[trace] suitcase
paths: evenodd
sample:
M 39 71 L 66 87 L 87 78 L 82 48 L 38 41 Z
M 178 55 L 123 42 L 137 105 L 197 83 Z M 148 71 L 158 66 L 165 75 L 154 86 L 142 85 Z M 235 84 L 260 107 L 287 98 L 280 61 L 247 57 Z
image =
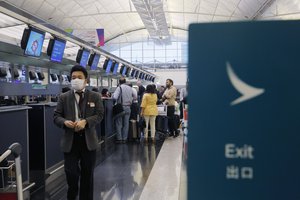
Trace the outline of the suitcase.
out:
M 134 141 L 138 140 L 139 136 L 138 134 L 139 130 L 138 125 L 136 120 L 130 120 L 129 123 L 129 127 L 128 140 L 130 141 Z
M 139 107 L 138 103 L 132 103 L 131 108 L 130 120 L 137 120 L 139 112 Z
M 180 127 L 180 116 L 178 115 L 174 115 L 174 119 L 176 127 L 174 128 L 179 129 Z
M 168 118 L 169 117 L 165 116 L 158 115 L 156 118 L 156 123 L 155 121 L 156 127 L 156 131 L 159 133 L 164 135 L 165 136 L 169 135 L 168 134 Z

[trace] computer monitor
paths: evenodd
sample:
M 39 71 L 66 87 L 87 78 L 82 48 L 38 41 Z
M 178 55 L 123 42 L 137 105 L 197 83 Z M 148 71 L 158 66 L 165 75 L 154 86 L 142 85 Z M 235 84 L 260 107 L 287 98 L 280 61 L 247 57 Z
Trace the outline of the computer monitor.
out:
M 24 49 L 24 54 L 30 56 L 38 57 L 41 56 L 42 49 L 45 36 L 45 32 L 42 31 L 31 27 L 29 28 L 24 30 L 21 42 L 21 48 Z
M 76 57 L 76 62 L 80 64 L 81 66 L 86 67 L 88 61 L 89 55 L 90 54 L 89 50 L 82 48 L 83 49 L 79 49 Z
M 88 64 L 91 68 L 91 70 L 96 70 L 100 59 L 100 55 L 95 53 L 91 54 L 89 59 Z
M 113 73 L 115 76 L 117 73 L 117 71 L 119 67 L 119 63 L 115 63 Z
M 56 38 L 52 39 L 50 39 L 49 42 L 47 50 L 47 55 L 50 56 L 50 61 L 57 62 L 62 62 L 63 57 L 65 48 L 66 46 L 66 41 Z
M 113 60 L 109 60 L 107 64 L 106 71 L 106 73 L 110 73 L 111 68 L 113 63 Z
M 123 75 L 121 76 L 126 76 L 127 65 L 126 67 L 125 64 L 123 70 L 121 74 Z

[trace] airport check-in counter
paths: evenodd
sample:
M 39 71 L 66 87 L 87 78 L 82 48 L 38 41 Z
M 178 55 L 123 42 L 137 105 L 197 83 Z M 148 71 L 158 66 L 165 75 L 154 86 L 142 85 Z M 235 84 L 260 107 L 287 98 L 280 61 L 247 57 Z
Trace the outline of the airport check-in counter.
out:
M 112 110 L 113 104 L 113 99 L 103 99 L 104 113 L 104 117 L 100 124 L 99 125 L 98 124 L 96 128 L 98 135 L 98 137 L 102 139 L 102 140 L 106 140 L 110 138 L 114 135 L 113 122 Z
M 29 161 L 30 179 L 36 183 L 37 188 L 44 185 L 46 180 L 49 176 L 53 175 L 58 172 L 63 168 L 63 154 L 60 148 L 60 139 L 63 133 L 63 129 L 58 128 L 53 121 L 53 117 L 54 111 L 56 107 L 56 103 L 42 103 L 38 104 L 30 104 L 29 106 L 33 108 L 29 110 L 29 147 L 30 157 Z
M 29 179 L 29 162 L 28 164 L 29 156 L 29 148 L 28 144 L 29 140 L 28 123 L 28 112 L 31 108 L 27 106 L 4 106 L 0 108 L 0 125 L 1 129 L 0 140 L 0 154 L 6 151 L 8 147 L 12 144 L 16 142 L 20 143 L 22 147 L 21 158 L 22 179 L 25 184 L 33 181 Z

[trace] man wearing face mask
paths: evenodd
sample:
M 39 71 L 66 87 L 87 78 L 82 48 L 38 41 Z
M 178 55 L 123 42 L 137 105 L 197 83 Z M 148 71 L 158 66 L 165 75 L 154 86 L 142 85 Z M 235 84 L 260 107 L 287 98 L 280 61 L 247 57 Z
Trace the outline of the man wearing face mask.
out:
M 95 92 L 86 90 L 86 88 L 88 74 L 85 68 L 76 64 L 71 70 L 70 74 L 71 78 L 71 90 L 60 95 L 59 100 L 54 115 L 54 123 L 59 127 L 64 129 L 65 131 L 61 139 L 61 148 L 64 153 L 64 165 L 66 177 L 68 185 L 67 200 L 75 200 L 78 194 L 79 189 L 79 200 L 93 200 L 93 174 L 96 161 L 96 151 L 98 144 L 98 140 L 95 126 L 102 120 L 104 112 L 103 104 L 99 94 Z M 78 184 L 80 178 L 80 191 Z

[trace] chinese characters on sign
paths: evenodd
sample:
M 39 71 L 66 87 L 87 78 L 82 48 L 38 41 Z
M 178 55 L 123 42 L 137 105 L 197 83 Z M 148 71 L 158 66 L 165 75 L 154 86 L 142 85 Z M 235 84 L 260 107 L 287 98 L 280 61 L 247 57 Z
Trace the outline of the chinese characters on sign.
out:
M 239 147 L 234 144 L 230 143 L 231 144 L 225 144 L 225 158 L 230 159 L 246 159 L 253 160 L 254 158 L 253 151 L 254 153 L 254 148 L 250 145 L 245 144 L 241 147 Z M 243 179 L 253 179 L 254 173 L 253 168 L 249 166 L 245 166 L 241 167 L 233 165 L 231 165 L 226 167 L 226 179 L 236 179 L 234 180 Z

